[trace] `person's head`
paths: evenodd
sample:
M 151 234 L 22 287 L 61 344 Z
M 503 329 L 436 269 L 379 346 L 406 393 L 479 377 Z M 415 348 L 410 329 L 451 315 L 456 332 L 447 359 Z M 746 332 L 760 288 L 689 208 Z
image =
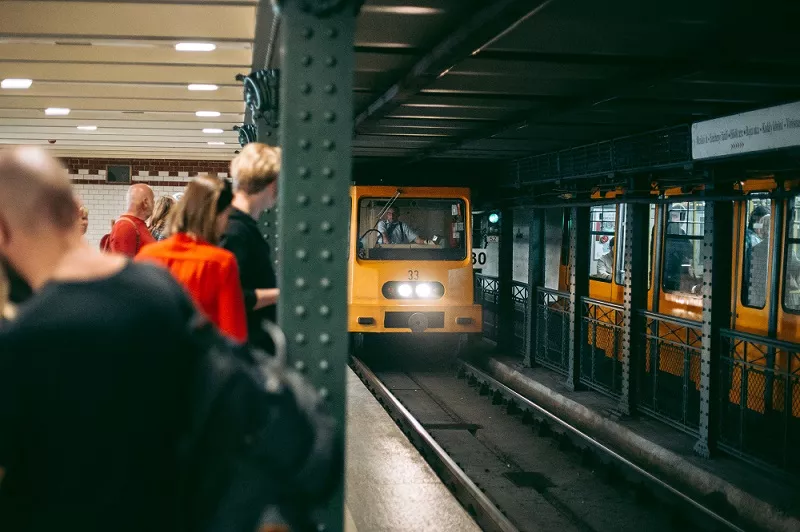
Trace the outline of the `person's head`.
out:
M 386 210 L 385 217 L 386 221 L 392 223 L 397 221 L 399 216 L 399 212 L 397 208 L 393 206 L 391 206 Z
M 172 210 L 168 218 L 167 225 L 169 234 L 182 233 L 187 233 L 211 243 L 217 243 L 227 224 L 231 203 L 233 196 L 230 183 L 224 180 L 206 176 L 202 176 L 194 179 L 189 183 L 182 198 Z
M 149 220 L 148 227 L 151 229 L 161 229 L 165 224 L 169 213 L 176 203 L 172 196 L 162 196 L 155 203 L 152 214 Z
M 89 213 L 88 209 L 83 205 L 79 206 L 80 224 L 80 230 L 82 235 L 85 235 L 88 229 L 89 221 Z
M 47 279 L 44 273 L 49 271 L 57 260 L 72 247 L 78 245 L 79 206 L 75 198 L 66 170 L 52 157 L 40 148 L 25 147 L 0 150 L 0 254 L 20 276 L 33 286 L 41 285 Z
M 230 164 L 230 171 L 233 181 L 233 190 L 236 195 L 246 197 L 252 212 L 260 212 L 275 205 L 277 192 L 277 181 L 281 166 L 281 152 L 279 148 L 256 142 L 251 142 L 246 145 Z
M 152 189 L 147 185 L 140 183 L 129 187 L 125 197 L 126 213 L 144 220 L 148 219 L 152 215 L 154 204 L 154 194 Z

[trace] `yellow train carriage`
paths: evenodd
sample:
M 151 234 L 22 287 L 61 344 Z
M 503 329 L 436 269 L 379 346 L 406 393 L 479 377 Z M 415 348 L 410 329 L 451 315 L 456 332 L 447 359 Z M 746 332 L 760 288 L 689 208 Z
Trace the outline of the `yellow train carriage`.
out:
M 348 324 L 349 332 L 364 334 L 411 333 L 424 334 L 439 333 L 463 335 L 481 332 L 481 306 L 473 303 L 473 273 L 471 259 L 471 224 L 469 188 L 356 186 L 351 188 L 351 216 L 349 253 Z

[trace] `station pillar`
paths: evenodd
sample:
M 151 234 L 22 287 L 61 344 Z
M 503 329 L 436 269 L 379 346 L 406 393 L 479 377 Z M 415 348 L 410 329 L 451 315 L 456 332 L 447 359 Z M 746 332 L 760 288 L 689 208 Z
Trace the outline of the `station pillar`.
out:
M 513 209 L 506 208 L 501 211 L 498 275 L 498 316 L 497 343 L 499 350 L 509 354 L 513 349 L 514 327 L 513 273 L 513 244 L 514 240 L 513 223 Z
M 346 289 L 347 279 L 348 207 L 352 160 L 354 41 L 356 18 L 361 2 L 357 0 L 283 0 L 272 2 L 277 16 L 282 16 L 280 36 L 280 121 L 282 164 L 279 185 L 278 231 L 280 235 L 278 278 L 281 291 L 278 307 L 279 324 L 286 334 L 288 364 L 303 374 L 315 387 L 331 413 L 339 420 L 342 436 L 345 428 L 346 382 L 348 358 L 347 309 Z M 315 512 L 313 518 L 317 531 L 343 531 L 344 494 L 343 477 L 338 491 L 326 507 Z
M 572 228 L 570 234 L 570 286 L 569 343 L 567 385 L 569 389 L 574 390 L 579 388 L 580 374 L 580 353 L 582 346 L 586 341 L 582 336 L 581 322 L 583 315 L 583 298 L 588 296 L 589 290 L 589 254 L 590 236 L 589 232 L 590 220 L 589 207 L 571 207 Z
M 538 300 L 537 287 L 544 286 L 545 282 L 545 253 L 546 249 L 544 209 L 534 209 L 529 224 L 528 276 L 528 295 L 526 312 L 528 319 L 526 326 L 526 343 L 524 360 L 526 365 L 531 366 L 535 365 L 535 351 L 540 341 L 537 336 L 538 308 Z
M 705 206 L 703 247 L 702 255 L 704 262 L 702 289 L 703 300 L 702 313 L 703 320 L 701 346 L 700 375 L 700 399 L 699 438 L 694 448 L 696 453 L 708 459 L 715 451 L 719 420 L 718 416 L 721 342 L 720 329 L 730 326 L 731 314 L 732 243 L 734 230 L 733 201 L 706 201 Z M 729 188 L 715 190 L 717 194 L 729 193 Z

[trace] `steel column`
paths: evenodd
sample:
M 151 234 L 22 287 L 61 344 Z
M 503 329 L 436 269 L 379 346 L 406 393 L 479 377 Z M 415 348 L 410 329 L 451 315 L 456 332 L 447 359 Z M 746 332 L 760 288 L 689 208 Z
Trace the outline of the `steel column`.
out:
M 279 188 L 280 220 L 279 285 L 282 289 L 279 305 L 279 323 L 287 336 L 289 364 L 305 374 L 340 424 L 342 434 L 345 428 L 346 376 L 348 357 L 347 311 L 346 300 L 349 184 L 351 179 L 353 112 L 354 31 L 359 2 L 355 0 L 324 1 L 286 0 L 274 3 L 282 18 L 281 44 L 280 123 L 283 153 Z M 318 530 L 339 531 L 343 529 L 344 493 L 343 482 L 326 508 L 315 512 L 312 517 Z
M 703 318 L 700 369 L 700 401 L 699 438 L 693 449 L 696 453 L 707 458 L 711 456 L 715 449 L 719 423 L 718 416 L 719 407 L 718 394 L 718 385 L 720 377 L 719 359 L 722 347 L 720 333 L 720 329 L 731 325 L 731 292 L 733 221 L 733 204 L 729 201 L 705 202 L 703 252 L 704 268 L 702 289 L 703 297 Z
M 621 396 L 618 407 L 623 414 L 629 415 L 634 413 L 637 382 L 637 371 L 643 351 L 640 339 L 646 323 L 641 314 L 642 310 L 647 310 L 647 299 L 649 206 L 645 204 L 628 204 L 625 222 L 624 255 L 624 310 Z
M 506 351 L 510 354 L 513 349 L 514 325 L 514 306 L 512 281 L 513 283 L 513 241 L 514 237 L 513 224 L 513 210 L 509 208 L 501 210 L 498 276 L 498 314 L 497 321 L 499 325 L 497 343 L 500 350 Z
M 580 350 L 586 342 L 581 333 L 582 305 L 582 298 L 588 296 L 589 280 L 589 251 L 590 237 L 589 233 L 590 215 L 588 207 L 572 207 L 571 212 L 572 227 L 570 234 L 570 325 L 569 348 L 569 365 L 566 385 L 572 390 L 579 389 L 580 367 Z
M 537 313 L 538 309 L 537 300 L 537 287 L 544 286 L 545 280 L 545 250 L 546 246 L 545 235 L 545 225 L 544 221 L 545 211 L 540 208 L 532 211 L 532 215 L 529 225 L 528 279 L 528 290 L 527 311 L 528 321 L 526 325 L 526 336 L 525 363 L 529 366 L 534 365 L 534 350 L 538 347 L 537 328 L 538 318 Z

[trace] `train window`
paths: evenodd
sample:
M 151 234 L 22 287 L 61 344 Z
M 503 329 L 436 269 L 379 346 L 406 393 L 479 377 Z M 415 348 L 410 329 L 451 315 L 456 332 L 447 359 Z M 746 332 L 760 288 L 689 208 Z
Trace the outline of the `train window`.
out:
M 364 260 L 464 260 L 467 256 L 466 228 L 465 217 L 470 214 L 465 212 L 465 204 L 463 200 L 455 198 L 362 198 L 359 203 L 358 221 L 359 237 L 358 241 L 359 257 Z
M 743 304 L 748 307 L 763 308 L 766 304 L 769 250 L 771 249 L 771 203 L 769 199 L 758 198 L 746 201 L 745 230 L 743 234 L 742 279 L 741 291 Z
M 615 242 L 615 246 L 616 250 L 615 257 L 616 264 L 615 275 L 616 284 L 623 285 L 625 280 L 625 260 L 624 256 L 625 250 L 626 231 L 625 226 L 627 215 L 627 205 L 621 203 L 620 208 L 619 237 Z
M 665 223 L 664 253 L 662 275 L 662 287 L 665 291 L 698 294 L 704 268 L 701 252 L 704 228 L 704 201 L 699 201 L 669 203 Z
M 786 244 L 786 255 L 784 274 L 784 307 L 787 311 L 795 313 L 800 313 L 800 195 L 789 200 L 788 205 L 787 219 Z
M 597 280 L 609 282 L 611 281 L 615 261 L 613 256 L 616 224 L 616 205 L 602 205 L 590 207 L 590 273 L 590 278 Z

